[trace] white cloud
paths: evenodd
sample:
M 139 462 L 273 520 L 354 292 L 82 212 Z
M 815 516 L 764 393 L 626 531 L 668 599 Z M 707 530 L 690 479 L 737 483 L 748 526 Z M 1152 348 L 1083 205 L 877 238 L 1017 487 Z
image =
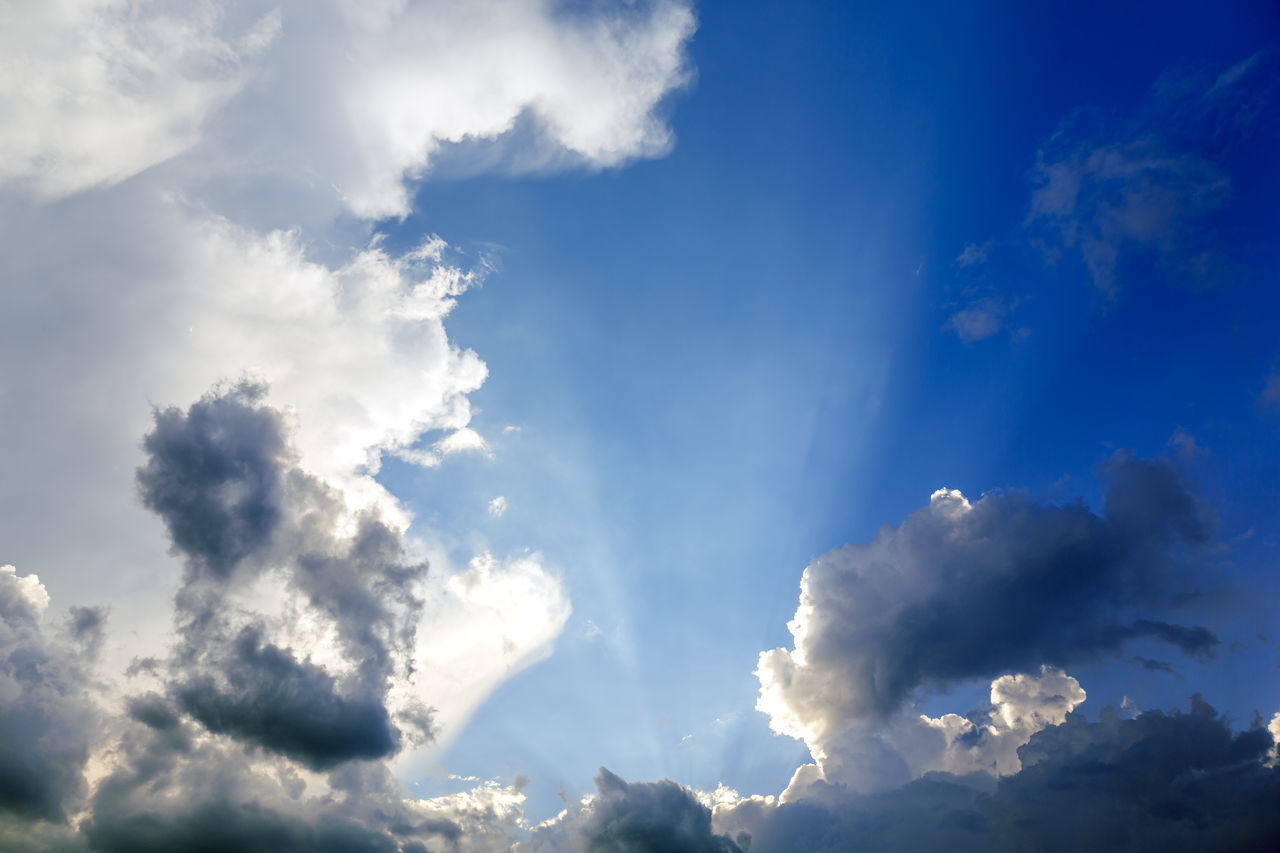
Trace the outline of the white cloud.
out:
M 0 6 L 0 253 L 7 280 L 0 292 L 0 360 L 23 366 L 0 381 L 6 428 L 0 438 L 6 476 L 0 495 L 0 558 L 39 570 L 11 586 L 29 600 L 106 604 L 113 614 L 102 678 L 120 692 L 126 662 L 168 646 L 172 598 L 182 573 L 155 520 L 138 506 L 135 475 L 153 406 L 189 405 L 216 384 L 249 375 L 270 384 L 269 404 L 287 411 L 301 466 L 342 491 L 350 521 L 362 507 L 376 506 L 394 527 L 407 528 L 409 514 L 374 478 L 385 455 L 400 454 L 428 465 L 451 452 L 488 450 L 471 427 L 468 395 L 486 379 L 482 359 L 450 341 L 444 322 L 457 299 L 492 267 L 465 261 L 433 234 L 405 253 L 370 238 L 373 217 L 408 213 L 414 186 L 446 153 L 454 168 L 508 171 L 607 167 L 666 152 L 672 141 L 659 104 L 689 79 L 685 50 L 695 19 L 683 3 L 665 2 L 571 10 L 551 2 L 226 2 L 149 0 L 64 0 Z M 445 733 L 453 733 L 501 680 L 549 653 L 570 612 L 567 593 L 535 555 L 501 562 L 485 557 L 456 575 L 440 560 L 430 579 L 418 652 L 421 683 L 396 685 L 398 709 L 417 701 L 436 706 Z M 331 625 L 303 619 L 273 639 L 316 643 L 316 662 L 341 671 Z M 278 594 L 267 582 L 245 594 Z M 277 612 L 297 604 L 277 595 Z
M 0 119 L 7 130 L 0 138 L 0 184 L 10 181 L 39 197 L 56 198 L 90 187 L 114 183 L 195 146 L 209 117 L 243 86 L 250 72 L 245 62 L 268 47 L 280 30 L 280 14 L 264 7 L 262 17 L 232 31 L 215 5 L 207 2 L 129 2 L 122 0 L 68 0 L 44 3 L 4 3 L 0 13 Z
M 453 432 L 444 438 L 435 443 L 434 447 L 441 455 L 446 456 L 459 453 L 478 453 L 484 455 L 491 455 L 488 445 L 480 434 L 468 427 L 464 427 Z
M 491 500 L 488 505 L 488 512 L 495 517 L 501 517 L 507 511 L 508 505 L 507 499 L 503 496 L 498 496 Z
M 7 61 L 0 66 L 0 112 L 10 130 L 0 148 L 0 178 L 44 197 L 60 197 L 91 186 L 114 183 L 201 145 L 191 165 L 203 180 L 279 173 L 302 185 L 320 188 L 362 218 L 407 214 L 411 180 L 425 173 L 442 146 L 508 138 L 502 154 L 477 165 L 523 170 L 565 166 L 605 167 L 667 152 L 671 132 L 654 111 L 663 98 L 689 78 L 683 49 L 696 21 L 686 5 L 666 1 L 594 14 L 570 14 L 547 0 L 518 3 L 427 0 L 370 5 L 341 2 L 131 2 L 127 0 L 75 0 L 3 9 L 0 43 Z
M 430 575 L 426 608 L 419 627 L 414 664 L 430 691 L 420 696 L 435 707 L 440 739 L 446 743 L 456 736 L 472 711 L 496 686 L 515 673 L 547 657 L 572 612 L 569 600 L 559 577 L 544 566 L 541 555 L 534 553 L 501 561 L 487 553 L 474 557 L 464 571 Z
M 936 771 L 962 775 L 981 771 L 996 776 L 1017 773 L 1022 767 L 1017 751 L 1037 732 L 1064 723 L 1069 712 L 1085 701 L 1086 695 L 1076 679 L 1050 667 L 1042 667 L 1038 675 L 1008 674 L 991 681 L 990 709 L 963 716 L 952 712 L 933 718 L 908 705 L 884 721 L 850 721 L 846 727 L 828 735 L 813 748 L 814 763 L 800 767 L 779 800 L 787 803 L 813 795 L 815 784 L 839 783 L 852 791 L 863 793 L 887 790 Z

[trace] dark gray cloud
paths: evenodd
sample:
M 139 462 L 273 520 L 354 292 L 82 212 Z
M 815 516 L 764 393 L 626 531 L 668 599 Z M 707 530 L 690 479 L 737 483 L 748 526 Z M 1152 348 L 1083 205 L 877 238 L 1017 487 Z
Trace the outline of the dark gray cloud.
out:
M 596 778 L 596 795 L 574 813 L 548 826 L 535 830 L 527 848 L 532 853 L 715 853 L 743 853 L 743 848 L 728 837 L 712 832 L 710 810 L 688 789 L 672 781 L 629 783 L 602 767 Z
M 86 690 L 89 676 L 82 663 L 90 658 L 98 636 L 98 623 L 84 614 L 72 615 L 73 636 L 65 637 L 47 628 L 42 618 L 49 599 L 34 575 L 20 576 L 11 565 L 0 568 L 0 742 L 0 818 L 6 812 L 15 817 L 61 822 L 85 792 L 84 769 L 96 734 L 99 715 Z M 83 631 L 75 632 L 76 624 L 87 623 Z
M 143 442 L 149 458 L 137 474 L 143 502 L 164 520 L 175 552 L 187 567 L 175 604 L 180 640 L 167 671 L 173 705 L 214 731 L 292 758 L 314 769 L 326 769 L 348 760 L 378 758 L 394 753 L 403 741 L 385 702 L 390 679 L 408 660 L 420 607 L 412 588 L 427 570 L 425 564 L 406 560 L 403 538 L 371 511 L 352 515 L 336 492 L 297 465 L 282 414 L 264 404 L 265 387 L 246 382 L 208 395 L 186 410 L 156 411 L 154 428 Z M 289 618 L 328 626 L 336 637 L 343 671 L 334 673 L 270 639 L 273 622 L 236 604 L 235 594 L 263 577 L 279 581 L 300 599 L 299 611 Z M 428 709 L 416 708 L 407 722 L 415 742 L 430 737 Z
M 143 503 L 162 518 L 172 540 L 174 552 L 183 557 L 191 574 L 207 574 L 226 580 L 246 559 L 262 553 L 284 519 L 283 473 L 290 461 L 281 416 L 274 410 L 258 404 L 265 395 L 265 386 L 244 382 L 225 393 L 208 395 L 184 412 L 174 407 L 155 412 L 155 427 L 142 441 L 149 461 L 136 473 Z
M 396 751 L 400 738 L 379 695 L 344 695 L 335 679 L 318 666 L 297 661 L 290 652 L 263 641 L 257 629 L 245 628 L 231 645 L 231 654 L 221 660 L 221 675 L 226 685 L 220 685 L 209 675 L 193 678 L 175 689 L 178 705 L 212 732 L 229 735 L 291 757 L 319 771 L 349 760 L 379 758 Z
M 1117 650 L 1135 636 L 1167 641 L 1186 654 L 1208 655 L 1218 641 L 1206 628 L 1189 628 L 1152 618 L 1183 588 L 1185 562 L 1210 538 L 1210 524 L 1170 463 L 1117 454 L 1106 467 L 1105 509 L 1097 514 L 1081 503 L 1044 506 L 1018 494 L 989 495 L 971 504 L 958 493 L 941 490 L 897 527 L 884 527 L 870 542 L 842 547 L 816 560 L 803 575 L 801 604 L 792 627 L 796 650 L 774 650 L 761 656 L 762 708 L 773 716 L 775 727 L 811 739 L 839 729 L 851 720 L 890 715 L 921 688 L 939 687 L 958 680 L 1031 670 L 1043 664 L 1060 666 Z
M 756 798 L 716 810 L 715 829 L 750 836 L 749 853 L 870 849 L 915 850 L 1205 850 L 1244 851 L 1276 849 L 1280 843 L 1280 771 L 1265 762 L 1272 736 L 1259 726 L 1237 734 L 1206 703 L 1194 697 L 1190 713 L 1147 712 L 1129 721 L 1107 708 L 1096 723 L 1072 713 L 1064 724 L 1040 731 L 1020 750 L 1023 771 L 996 780 L 982 774 L 964 778 L 937 774 L 883 794 L 857 798 L 835 785 L 815 787 L 812 797 L 779 805 Z
M 250 761 L 228 744 L 206 743 L 198 745 L 191 730 L 168 711 L 157 697 L 132 705 L 131 715 L 147 725 L 127 730 L 119 747 L 119 760 L 113 772 L 100 782 L 92 803 L 92 816 L 82 830 L 91 849 L 105 853 L 152 851 L 392 851 L 400 849 L 396 837 L 386 830 L 379 809 L 395 805 L 391 799 L 368 797 L 347 803 L 331 796 L 301 801 L 302 782 L 284 766 L 257 773 Z
M 373 762 L 346 764 L 327 775 L 328 792 L 310 789 L 288 761 L 251 755 L 232 740 L 203 738 L 195 726 L 175 715 L 164 698 L 154 694 L 134 700 L 129 713 L 136 722 L 126 725 L 116 749 L 113 769 L 97 786 L 79 840 L 98 853 L 134 853 L 150 851 L 237 851 L 379 853 L 426 853 L 430 851 L 485 853 L 510 849 L 519 813 L 480 802 L 434 804 L 408 799 L 384 764 Z

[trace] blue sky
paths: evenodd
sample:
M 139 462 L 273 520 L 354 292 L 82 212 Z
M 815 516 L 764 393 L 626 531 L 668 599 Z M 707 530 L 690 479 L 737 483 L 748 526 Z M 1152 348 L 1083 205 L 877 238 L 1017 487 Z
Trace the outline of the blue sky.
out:
M 1101 501 L 1096 471 L 1118 448 L 1177 460 L 1215 509 L 1220 539 L 1234 543 L 1214 561 L 1231 591 L 1211 614 L 1222 637 L 1252 645 L 1176 675 L 1108 661 L 1090 666 L 1088 711 L 1130 696 L 1145 707 L 1174 707 L 1197 689 L 1239 721 L 1280 702 L 1269 676 L 1275 652 L 1251 633 L 1275 633 L 1268 568 L 1274 557 L 1275 408 L 1261 401 L 1276 356 L 1275 219 L 1274 14 L 1261 6 L 1102 13 L 1077 7 L 867 12 L 839 5 L 750 10 L 705 3 L 690 50 L 698 82 L 669 105 L 678 143 L 670 155 L 614 174 L 428 180 L 417 194 L 418 215 L 383 227 L 393 240 L 407 240 L 448 220 L 453 241 L 496 255 L 502 268 L 451 317 L 456 340 L 484 354 L 492 376 L 474 396 L 481 433 L 516 423 L 522 431 L 496 443 L 497 457 L 421 474 L 387 472 L 395 491 L 444 524 L 479 518 L 486 493 L 507 495 L 511 509 L 483 533 L 492 545 L 535 542 L 565 570 L 576 611 L 554 656 L 501 689 L 442 760 L 584 777 L 600 760 L 629 778 L 668 775 L 694 785 L 770 790 L 790 775 L 796 756 L 751 709 L 754 654 L 783 642 L 800 569 L 821 552 L 899 520 L 943 485 L 972 495 L 1014 489 L 1050 501 Z M 1230 182 L 1224 199 L 1185 225 L 1229 270 L 1209 281 L 1186 274 L 1147 246 L 1126 246 L 1114 293 L 1099 291 L 1078 251 L 1049 258 L 1029 217 L 1038 157 L 1058 136 L 1065 150 L 1153 140 L 1168 156 L 1203 158 Z M 946 321 L 967 303 L 985 298 L 1009 307 L 991 337 L 965 342 Z M 1222 74 L 1252 60 L 1236 91 L 1206 95 Z M 1230 127 L 1232 111 L 1257 103 L 1261 114 L 1244 131 Z M 585 639 L 587 619 L 618 638 L 619 649 Z M 566 722 L 595 742 L 578 757 L 579 738 L 555 735 Z M 957 263 L 966 246 L 984 247 L 985 263 Z M 582 711 L 583 691 L 609 693 Z
M 1083 762 L 1117 778 L 1176 778 L 1188 768 L 1132 762 L 1176 743 L 1205 745 L 1189 764 L 1217 780 L 1188 801 L 1199 822 L 1158 815 L 1077 843 L 1099 849 L 1161 838 L 1173 849 L 1280 838 L 1266 808 L 1277 782 L 1280 511 L 1280 246 L 1280 14 L 1272 4 L 748 4 L 723 2 L 274 4 L 245 0 L 194 11 L 178 3 L 79 4 L 0 18 L 22 60 L 0 74 L 0 106 L 23 131 L 0 143 L 0 258 L 12 284 L 0 298 L 0 349 L 0 405 L 12 413 L 0 507 L 0 676 L 0 738 L 39 744 L 19 764 L 47 770 L 0 785 L 0 849 L 35 839 L 48 850 L 184 849 L 223 813 L 223 843 L 253 850 L 278 827 L 302 849 L 335 837 L 357 849 L 492 851 L 827 849 L 1034 846 L 1028 801 L 1110 828 L 1106 785 L 1061 784 Z M 42 682 L 14 663 L 34 653 L 47 662 Z M 639 825 L 630 848 L 609 832 Z

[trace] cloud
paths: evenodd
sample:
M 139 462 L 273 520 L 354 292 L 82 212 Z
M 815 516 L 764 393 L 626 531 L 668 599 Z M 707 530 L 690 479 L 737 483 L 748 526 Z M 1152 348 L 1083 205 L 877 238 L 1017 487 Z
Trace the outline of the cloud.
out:
M 185 152 L 198 153 L 207 165 L 287 175 L 291 181 L 313 184 L 318 176 L 356 216 L 372 218 L 409 213 L 408 181 L 425 174 L 441 147 L 509 137 L 524 124 L 529 130 L 497 164 L 508 169 L 528 170 L 558 166 L 606 167 L 667 152 L 671 133 L 655 110 L 666 95 L 690 79 L 683 50 L 696 21 L 681 2 L 654 2 L 592 14 L 571 14 L 550 2 L 453 4 L 436 0 L 376 4 L 235 2 L 225 6 L 155 2 L 139 6 L 106 0 L 88 0 L 8 13 L 3 29 L 7 61 L 0 80 L 0 108 L 17 132 L 6 134 L 0 177 L 47 199 L 122 180 Z M 227 130 L 254 126 L 249 137 Z
M 1226 146 L 1255 132 L 1258 118 L 1274 93 L 1274 86 L 1259 69 L 1272 58 L 1262 50 L 1223 71 L 1212 83 L 1186 72 L 1166 73 L 1149 106 L 1125 123 L 1103 121 L 1093 112 L 1082 110 L 1068 116 L 1036 155 L 1033 192 L 1024 224 L 1051 258 L 1073 253 L 1083 261 L 1097 289 L 1114 298 L 1126 277 L 1152 261 L 1163 279 L 1175 282 L 1214 284 L 1225 278 L 1230 266 L 1217 247 L 1212 216 L 1228 202 L 1233 192 L 1233 179 L 1224 166 Z
M 395 753 L 402 741 L 385 701 L 393 679 L 408 677 L 421 603 L 415 592 L 426 571 L 426 563 L 407 561 L 401 534 L 369 510 L 352 515 L 338 494 L 298 466 L 281 413 L 263 405 L 265 387 L 243 383 L 205 397 L 184 412 L 172 408 L 155 413 L 155 427 L 142 442 L 150 457 L 137 474 L 144 504 L 162 517 L 187 570 L 175 601 L 180 641 L 170 664 L 170 691 L 179 707 L 214 733 L 230 735 L 295 759 L 317 770 L 351 760 L 379 758 Z M 267 639 L 269 619 L 252 611 L 235 596 L 269 573 L 282 583 L 281 595 L 292 607 L 274 633 L 298 633 L 297 623 L 332 633 L 330 668 L 297 658 L 295 651 Z
M 1268 378 L 1260 397 L 1261 402 L 1266 405 L 1273 406 L 1280 406 L 1280 372 L 1273 372 Z
M 967 243 L 960 255 L 956 257 L 955 262 L 958 266 L 965 267 L 987 263 L 988 257 L 988 251 L 992 241 L 988 241 L 980 245 L 973 243 Z
M 415 670 L 431 673 L 432 702 L 439 710 L 435 718 L 441 738 L 454 737 L 471 711 L 503 680 L 549 656 L 573 609 L 558 573 L 545 565 L 543 556 L 535 552 L 505 559 L 485 553 L 473 558 L 464 570 L 451 574 L 429 589 L 428 600 L 432 617 L 420 624 L 414 658 Z
M 83 663 L 91 652 L 96 628 L 85 612 L 74 615 L 69 636 L 59 636 L 44 620 L 50 598 L 35 574 L 19 575 L 13 565 L 0 565 L 0 730 L 3 734 L 3 747 L 0 751 L 0 816 L 7 812 L 20 818 L 62 822 L 85 792 L 84 769 L 97 736 L 100 713 L 89 695 L 90 675 Z
M 10 183 L 39 198 L 57 198 L 88 188 L 115 183 L 195 146 L 211 116 L 239 91 L 250 76 L 254 59 L 273 42 L 280 29 L 280 13 L 270 11 L 243 26 L 227 27 L 212 4 L 89 2 L 44 3 L 0 12 L 0 50 L 8 59 L 0 69 L 0 114 L 9 130 L 0 141 L 0 184 Z
M 127 729 L 116 752 L 116 766 L 98 782 L 82 837 L 91 849 L 103 853 L 207 849 L 261 851 L 422 851 L 438 849 L 480 853 L 509 848 L 515 832 L 523 826 L 520 808 L 524 797 L 515 789 L 486 782 L 463 794 L 431 800 L 408 799 L 393 778 L 378 764 L 352 765 L 321 780 L 305 779 L 284 762 L 249 760 L 229 743 L 209 741 L 183 723 L 162 730 L 136 724 Z
M 465 723 L 466 714 L 507 676 L 548 654 L 571 609 L 562 583 L 535 553 L 427 575 L 407 510 L 374 479 L 386 455 L 485 448 L 470 424 L 469 396 L 486 378 L 482 360 L 451 342 L 443 324 L 457 299 L 491 270 L 433 236 L 394 252 L 372 231 L 376 218 L 407 214 L 419 180 L 441 167 L 459 172 L 610 168 L 667 152 L 672 142 L 664 101 L 692 78 L 685 51 L 696 22 L 687 4 L 660 0 L 607 8 L 548 2 L 198 3 L 75 0 L 0 11 L 0 113 L 11 130 L 0 143 L 0 228 L 7 286 L 0 290 L 0 358 L 25 365 L 0 388 L 10 418 L 0 442 L 10 488 L 0 492 L 0 536 L 20 565 L 38 564 L 49 589 L 71 605 L 65 630 L 44 624 L 45 590 L 33 577 L 4 581 L 0 707 L 6 733 L 0 796 L 0 846 L 140 850 L 211 846 L 232 849 L 483 849 L 520 826 L 519 791 L 488 785 L 453 801 L 409 801 L 387 775 L 387 758 Z M 100 653 L 109 679 L 92 687 L 124 715 L 102 714 L 87 698 L 88 668 Z M 164 557 L 160 523 L 181 569 Z M 102 616 L 129 628 L 108 635 Z
M 559 818 L 535 829 L 529 842 L 518 846 L 520 853 L 638 853 L 660 850 L 675 853 L 742 853 L 743 848 L 727 836 L 712 833 L 711 812 L 692 791 L 672 781 L 629 783 L 602 767 L 596 778 L 596 794 Z
M 446 456 L 459 453 L 477 453 L 488 456 L 492 456 L 489 446 L 483 437 L 470 428 L 462 428 L 451 433 L 447 436 L 435 443 L 434 447 L 442 456 Z
M 488 505 L 488 512 L 495 517 L 500 517 L 504 515 L 508 508 L 508 500 L 503 496 L 498 496 L 491 500 Z
M 1007 307 L 1001 297 L 990 297 L 971 302 L 964 308 L 951 315 L 946 322 L 945 326 L 955 332 L 962 342 L 971 343 L 991 337 L 1000 330 L 1003 319 L 1007 312 Z
M 401 739 L 379 697 L 366 695 L 343 696 L 335 679 L 322 668 L 296 659 L 291 652 L 263 641 L 259 630 L 244 628 L 235 639 L 219 667 L 227 686 L 220 686 L 210 675 L 196 676 L 175 688 L 179 707 L 214 733 L 227 734 L 293 758 L 318 771 L 355 759 L 378 759 L 395 752 Z
M 814 763 L 800 766 L 779 799 L 784 803 L 803 799 L 834 785 L 851 792 L 864 793 L 887 790 L 932 773 L 1009 775 L 1021 769 L 1017 751 L 1039 730 L 1062 723 L 1068 713 L 1085 701 L 1086 694 L 1075 678 L 1045 665 L 1038 674 L 1006 674 L 991 681 L 990 706 L 962 715 L 949 713 L 933 718 L 908 705 L 884 720 L 853 721 L 821 742 L 812 744 Z
M 1149 711 L 1126 721 L 1107 708 L 1094 723 L 1077 714 L 1066 715 L 1063 723 L 1037 732 L 1019 752 L 1023 770 L 1001 778 L 935 775 L 882 794 L 858 797 L 832 785 L 796 802 L 779 803 L 771 798 L 729 798 L 715 808 L 714 827 L 718 832 L 749 836 L 751 853 L 797 850 L 893 849 L 897 850 L 1084 849 L 1133 850 L 1251 850 L 1272 848 L 1280 839 L 1280 821 L 1270 804 L 1280 792 L 1280 773 L 1264 764 L 1273 739 L 1265 729 L 1255 728 L 1237 734 L 1198 696 L 1187 713 Z
M 358 217 L 405 213 L 415 187 L 447 150 L 451 163 L 501 171 L 610 167 L 665 152 L 671 143 L 664 100 L 691 79 L 685 51 L 696 21 L 685 4 L 665 1 L 571 9 L 557 3 L 333 2 L 132 3 L 86 0 L 1 11 L 0 42 L 8 59 L 0 73 L 0 110 L 9 126 L 0 173 L 0 215 L 7 286 L 0 290 L 0 358 L 27 366 L 3 387 L 6 411 L 23 411 L 0 438 L 12 482 L 40 483 L 41 488 L 0 492 L 0 539 L 15 544 L 6 559 L 40 566 L 50 588 L 73 603 L 107 602 L 132 632 L 108 639 L 104 653 L 118 667 L 161 641 L 172 582 L 149 517 L 126 501 L 152 404 L 190 403 L 218 382 L 248 374 L 270 383 L 272 405 L 288 414 L 302 465 L 344 493 L 353 507 L 378 506 L 388 524 L 406 528 L 409 514 L 374 479 L 384 458 L 469 426 L 469 396 L 487 376 L 480 357 L 451 343 L 443 324 L 456 299 L 489 271 L 433 236 L 406 251 L 388 249 Z M 120 565 L 134 566 L 127 590 L 112 573 Z
M 803 739 L 818 756 L 825 743 L 853 721 L 886 719 L 918 693 L 968 679 L 1048 664 L 1062 665 L 1119 650 L 1128 639 L 1144 636 L 1171 642 L 1186 653 L 1207 653 L 1215 641 L 1205 629 L 1185 629 L 1139 615 L 1168 605 L 1172 592 L 1180 587 L 1180 562 L 1209 538 L 1208 522 L 1170 463 L 1117 454 L 1107 466 L 1106 509 L 1098 515 L 1081 504 L 1039 505 L 1018 494 L 989 495 L 971 504 L 959 491 L 942 489 L 897 527 L 883 527 L 871 541 L 834 550 L 807 567 L 802 578 L 800 604 L 790 625 L 795 647 L 762 653 L 757 671 L 761 686 L 757 708 L 769 715 L 773 730 Z
M 1035 172 L 1037 187 L 1033 193 L 1027 223 L 1045 228 L 1053 244 L 1079 252 L 1097 289 L 1113 297 L 1117 291 L 1121 260 L 1128 251 L 1151 252 L 1169 277 L 1199 279 L 1209 274 L 1214 254 L 1197 226 L 1206 214 L 1224 205 L 1230 194 L 1229 175 L 1208 161 L 1190 153 L 1168 153 L 1157 143 L 1146 139 L 1094 146 L 1085 143 L 1066 153 L 1051 147 L 1039 153 Z

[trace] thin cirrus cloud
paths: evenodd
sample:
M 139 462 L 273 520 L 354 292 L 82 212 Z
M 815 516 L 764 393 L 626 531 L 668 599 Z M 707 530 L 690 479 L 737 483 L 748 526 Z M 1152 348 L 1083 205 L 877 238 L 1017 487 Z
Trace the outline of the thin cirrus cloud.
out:
M 1228 143 L 1257 133 L 1265 101 L 1274 96 L 1274 86 L 1265 80 L 1275 58 L 1262 50 L 1209 80 L 1169 75 L 1151 105 L 1127 118 L 1106 117 L 1096 110 L 1078 109 L 1065 116 L 1037 151 L 1030 171 L 1031 185 L 1026 212 L 1016 236 L 1001 239 L 1002 256 L 1014 245 L 1030 244 L 1047 263 L 1079 264 L 1098 292 L 1111 302 L 1122 296 L 1126 280 L 1150 267 L 1163 282 L 1198 288 L 1227 284 L 1239 275 L 1214 218 L 1230 204 L 1236 184 L 1249 176 L 1234 173 L 1224 162 Z M 994 238 L 982 243 L 967 243 L 954 262 L 972 280 L 963 304 L 949 315 L 945 325 L 967 344 L 996 334 L 1016 307 L 1017 298 L 996 294 L 989 280 L 1004 264 L 993 251 Z

